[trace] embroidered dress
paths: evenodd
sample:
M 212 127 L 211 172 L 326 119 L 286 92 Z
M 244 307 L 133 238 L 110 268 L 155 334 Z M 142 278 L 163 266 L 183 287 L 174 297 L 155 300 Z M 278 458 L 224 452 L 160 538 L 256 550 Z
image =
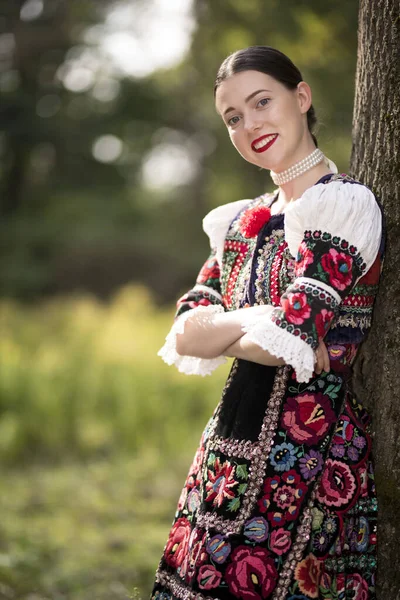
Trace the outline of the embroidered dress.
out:
M 185 373 L 207 375 L 226 358 L 206 359 L 179 356 L 175 349 L 176 333 L 183 332 L 188 316 L 202 320 L 214 312 L 234 310 L 249 305 L 270 305 L 264 316 L 248 320 L 244 329 L 252 341 L 285 361 L 285 367 L 270 367 L 235 358 L 220 401 L 205 429 L 178 503 L 176 515 L 156 576 L 152 599 L 265 599 L 284 600 L 335 599 L 372 600 L 375 594 L 377 504 L 371 453 L 370 417 L 350 390 L 351 365 L 369 326 L 383 258 L 382 214 L 374 195 L 364 186 L 344 175 L 327 175 L 310 188 L 282 214 L 270 215 L 275 194 L 228 204 L 213 210 L 204 220 L 204 228 L 210 238 L 212 252 L 198 276 L 195 286 L 179 300 L 176 320 L 159 355 Z M 314 373 L 314 351 L 323 337 L 330 357 L 330 372 Z

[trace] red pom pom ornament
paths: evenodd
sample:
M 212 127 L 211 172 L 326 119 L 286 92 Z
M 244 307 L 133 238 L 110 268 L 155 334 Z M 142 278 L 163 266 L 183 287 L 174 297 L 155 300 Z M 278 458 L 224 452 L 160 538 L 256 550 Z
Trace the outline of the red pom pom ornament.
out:
M 270 220 L 271 216 L 271 212 L 269 208 L 264 206 L 259 206 L 248 210 L 245 212 L 240 221 L 240 231 L 244 237 L 249 238 L 257 236 L 262 227 Z

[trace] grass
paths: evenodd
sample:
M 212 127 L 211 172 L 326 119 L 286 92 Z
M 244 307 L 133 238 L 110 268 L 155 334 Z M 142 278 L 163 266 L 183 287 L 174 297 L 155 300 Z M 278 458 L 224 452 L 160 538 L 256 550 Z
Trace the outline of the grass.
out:
M 171 324 L 173 310 L 158 311 L 143 288 L 124 288 L 108 305 L 89 297 L 55 300 L 28 307 L 4 300 L 0 305 L 0 463 L 3 471 L 0 486 L 0 599 L 49 600 L 105 600 L 147 597 L 172 519 L 182 483 L 202 429 L 219 398 L 229 366 L 222 368 L 210 378 L 185 377 L 155 356 Z

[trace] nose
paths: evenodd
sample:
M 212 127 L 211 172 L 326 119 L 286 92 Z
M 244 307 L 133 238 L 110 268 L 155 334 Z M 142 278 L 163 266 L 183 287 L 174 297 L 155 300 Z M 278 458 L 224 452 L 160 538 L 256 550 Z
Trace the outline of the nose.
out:
M 246 115 L 244 119 L 244 126 L 247 131 L 251 132 L 259 130 L 261 128 L 261 124 L 259 120 L 256 116 L 252 115 Z

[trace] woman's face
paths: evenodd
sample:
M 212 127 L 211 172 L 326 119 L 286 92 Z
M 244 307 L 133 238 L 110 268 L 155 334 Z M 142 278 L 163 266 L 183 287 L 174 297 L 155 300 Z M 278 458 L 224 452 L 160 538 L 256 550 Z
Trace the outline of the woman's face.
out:
M 300 160 L 313 150 L 313 144 L 308 129 L 306 114 L 312 102 L 310 87 L 303 81 L 294 90 L 290 90 L 271 76 L 252 70 L 236 73 L 221 83 L 216 92 L 216 107 L 227 127 L 232 142 L 243 158 L 251 163 L 266 169 L 281 172 Z

